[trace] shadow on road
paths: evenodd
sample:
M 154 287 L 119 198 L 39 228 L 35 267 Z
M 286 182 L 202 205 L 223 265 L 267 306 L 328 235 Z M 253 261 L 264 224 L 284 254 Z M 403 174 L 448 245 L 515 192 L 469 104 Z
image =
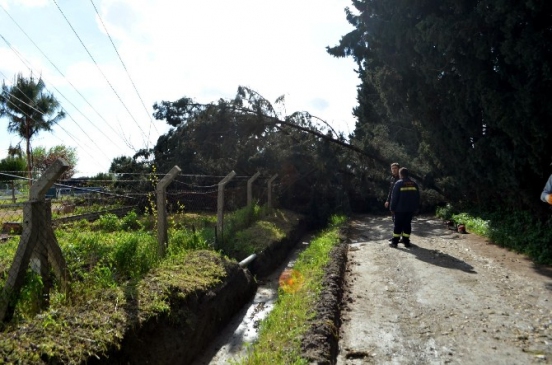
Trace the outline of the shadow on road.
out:
M 404 248 L 400 247 L 396 249 L 398 249 L 409 253 L 415 255 L 417 259 L 434 265 L 446 268 L 460 270 L 472 274 L 478 273 L 473 269 L 475 268 L 464 261 L 437 250 L 432 250 L 423 248 L 414 244 L 409 248 Z
M 533 263 L 532 262 L 532 267 L 534 271 L 538 274 L 543 276 L 549 279 L 552 279 L 552 267 L 548 266 L 540 265 Z M 549 282 L 545 284 L 546 289 L 552 291 L 552 281 L 549 281 Z
M 352 219 L 349 234 L 350 243 L 369 242 L 379 242 L 383 241 L 387 243 L 387 238 L 391 237 L 392 233 L 392 221 L 390 216 L 364 217 L 360 216 Z M 407 249 L 399 245 L 399 249 L 414 255 L 420 260 L 435 265 L 446 268 L 459 270 L 473 274 L 477 273 L 471 265 L 461 260 L 440 251 L 428 249 L 412 244 L 411 248 Z M 454 238 L 454 234 L 458 235 L 458 233 L 447 229 L 439 220 L 433 217 L 416 216 L 413 222 L 413 233 L 423 238 L 435 237 L 448 238 Z
M 412 223 L 413 229 L 413 233 L 419 236 L 424 237 L 432 237 L 430 236 L 438 237 L 447 238 L 447 236 L 458 235 L 458 233 L 452 229 L 448 229 L 444 222 L 436 218 L 432 217 L 415 216 Z
M 445 268 L 461 270 L 462 271 L 473 274 L 477 273 L 471 265 L 455 257 L 434 249 L 428 249 L 412 244 L 411 249 L 401 249 L 416 256 L 416 258 L 422 261 Z M 445 226 L 438 219 L 425 217 L 417 217 L 413 222 L 413 230 L 417 236 L 426 238 L 431 236 L 435 237 L 448 238 L 454 234 L 458 234 L 455 231 L 447 230 Z

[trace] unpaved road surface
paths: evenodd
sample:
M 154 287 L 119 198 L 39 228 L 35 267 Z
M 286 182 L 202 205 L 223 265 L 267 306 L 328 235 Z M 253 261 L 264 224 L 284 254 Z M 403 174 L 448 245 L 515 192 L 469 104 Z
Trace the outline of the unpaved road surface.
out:
M 387 239 L 392 235 L 392 223 L 389 216 L 360 216 L 352 220 L 349 238 L 350 242 L 340 337 L 337 364 L 552 364 L 552 269 L 545 267 L 537 267 L 522 256 L 488 243 L 485 239 L 473 234 L 460 234 L 447 228 L 440 220 L 432 217 L 415 217 L 413 223 L 412 247 L 407 249 L 400 243 L 398 248 L 389 248 Z

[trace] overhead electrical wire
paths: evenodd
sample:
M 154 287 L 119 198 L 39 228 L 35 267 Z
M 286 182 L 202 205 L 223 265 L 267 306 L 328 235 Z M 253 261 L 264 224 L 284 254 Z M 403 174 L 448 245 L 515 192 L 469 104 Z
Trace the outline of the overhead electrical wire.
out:
M 13 17 L 8 13 L 4 7 L 0 3 L 0 6 L 8 16 L 46 59 L 56 70 L 83 99 L 90 107 L 106 124 L 109 128 L 125 142 L 125 138 L 119 135 L 119 134 L 103 116 L 101 115 L 69 80 L 63 73 L 55 64 L 42 50 L 23 29 Z M 102 130 L 98 127 L 87 117 L 68 99 L 58 90 L 54 87 L 58 93 L 74 107 L 78 110 L 80 114 L 84 116 L 88 121 L 113 143 L 114 143 L 108 136 L 104 134 Z M 22 57 L 11 45 L 4 37 L 0 35 L 16 55 L 22 60 Z M 32 68 L 27 64 L 26 65 L 32 72 Z M 29 63 L 26 60 L 22 63 Z
M 49 57 L 45 53 L 0 3 L 1 8 L 11 20 L 56 70 L 83 99 L 88 105 L 106 124 L 114 133 L 126 143 L 125 137 L 120 135 L 110 124 L 90 103 L 70 81 Z M 159 135 L 159 132 L 153 122 L 130 74 L 112 39 L 92 0 L 91 1 L 93 6 L 103 26 L 128 77 L 140 101 L 150 120 L 150 123 Z M 77 37 L 104 77 L 111 88 L 141 131 L 143 136 L 147 137 L 143 130 L 119 96 L 118 94 L 84 44 L 59 6 L 54 0 L 55 5 L 62 14 Z M 112 143 L 116 145 L 107 134 L 93 122 L 60 91 L 52 85 L 56 92 L 65 99 L 68 103 Z M 0 34 L 4 41 L 9 47 L 31 72 L 33 72 L 29 62 Z M 64 111 L 77 126 L 101 152 L 107 158 L 109 158 L 90 136 L 82 128 L 64 107 Z M 78 140 L 65 129 L 58 124 L 63 131 L 79 145 Z M 85 146 L 84 151 L 93 158 L 86 149 L 90 147 Z M 147 146 L 150 143 L 146 142 Z
M 133 80 L 114 43 L 112 38 L 109 33 L 99 13 L 97 8 L 92 0 L 90 0 L 91 3 L 102 25 L 102 26 L 106 33 L 125 71 L 138 97 L 144 109 L 150 120 L 150 124 L 154 127 L 158 135 L 160 134 L 152 120 L 150 115 L 144 102 L 138 91 L 136 86 Z
M 146 146 L 149 146 L 149 141 L 147 140 L 147 136 L 128 108 L 119 95 L 113 86 L 99 66 L 98 64 L 82 40 L 58 4 L 56 0 L 52 0 L 60 12 L 79 41 L 102 75 L 123 106 L 128 113 L 131 118 L 135 123 L 145 139 L 143 141 Z
M 83 113 L 60 91 L 54 86 L 52 87 L 70 104 L 87 120 L 102 134 L 112 143 L 115 144 L 115 142 L 106 134 Z M 32 72 L 34 71 L 30 64 L 11 44 L 1 33 L 0 36 L 8 46 L 12 50 L 25 66 Z M 77 124 L 77 125 L 91 140 L 91 137 Z M 123 141 L 125 141 L 124 137 L 120 136 L 115 132 Z M 46 82 L 42 76 L 41 79 Z M 8 78 L 2 73 L 6 79 Z
M 57 124 L 57 126 L 63 130 L 66 134 L 76 142 L 78 146 L 80 146 L 93 160 L 100 167 L 102 166 L 98 164 L 98 163 L 94 156 L 93 156 L 84 148 L 82 148 L 79 143 L 75 137 L 71 135 L 68 131 L 64 129 L 61 125 Z M 16 99 L 22 103 L 30 107 L 39 113 L 43 115 L 45 114 L 38 110 L 29 104 L 16 97 L 14 98 Z M 8 100 L 9 104 L 10 103 L 22 113 L 24 112 L 15 104 L 12 101 Z M 99 149 L 104 155 L 105 157 L 109 159 L 109 157 L 101 150 L 103 149 Z M 63 142 L 64 141 L 60 138 L 54 135 L 58 139 Z

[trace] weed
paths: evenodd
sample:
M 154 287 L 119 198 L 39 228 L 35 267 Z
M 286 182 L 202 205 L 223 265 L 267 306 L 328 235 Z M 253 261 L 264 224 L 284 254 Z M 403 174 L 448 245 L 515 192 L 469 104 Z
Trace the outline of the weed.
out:
M 102 230 L 106 232 L 114 232 L 120 230 L 121 226 L 121 223 L 119 219 L 115 214 L 111 213 L 107 213 L 105 214 L 100 216 L 100 217 L 97 222 L 98 227 Z
M 41 309 L 41 305 L 44 285 L 41 276 L 32 270 L 28 270 L 25 277 L 25 284 L 20 292 L 16 307 L 16 316 L 25 317 L 31 317 L 37 314 Z
M 447 203 L 444 207 L 437 207 L 436 210 L 436 216 L 441 218 L 445 220 L 449 220 L 452 219 L 452 215 L 454 214 L 454 210 L 452 206 L 452 205 Z
M 135 279 L 148 272 L 154 266 L 157 261 L 156 246 L 157 242 L 150 236 L 132 234 L 134 235 L 121 235 L 115 248 L 113 254 L 113 264 L 119 275 Z
M 138 214 L 133 210 L 129 212 L 123 218 L 121 222 L 121 228 L 126 231 L 139 230 L 142 228 L 142 224 L 139 220 Z
M 129 305 L 138 305 L 140 320 L 160 312 L 168 312 L 172 307 L 166 292 L 173 293 L 176 287 L 181 296 L 219 284 L 226 274 L 220 253 L 205 249 L 210 248 L 214 242 L 216 217 L 212 215 L 194 215 L 178 212 L 178 219 L 169 230 L 169 255 L 162 260 L 157 257 L 157 242 L 155 232 L 143 228 L 149 220 L 154 224 L 154 216 L 140 217 L 133 211 L 121 219 L 113 214 L 106 214 L 93 224 L 84 220 L 55 229 L 55 235 L 61 248 L 71 276 L 70 290 L 62 292 L 57 284 L 50 292 L 50 309 L 40 313 L 40 303 L 43 287 L 41 277 L 30 270 L 17 302 L 14 321 L 6 324 L 10 333 L 4 337 L 7 350 L 2 353 L 5 363 L 19 362 L 32 363 L 40 362 L 40 356 L 65 363 L 81 363 L 92 353 L 103 353 L 110 346 L 119 344 L 127 326 L 136 325 L 134 317 L 125 315 Z M 273 211 L 268 216 L 263 207 L 254 206 L 248 210 L 235 213 L 233 226 L 236 233 L 255 222 L 261 233 L 253 236 L 267 238 L 285 235 L 288 225 L 292 227 L 297 216 Z M 9 239 L 0 246 L 0 270 L 7 274 L 19 242 L 18 237 Z M 40 349 L 35 353 L 23 345 L 29 341 L 40 344 Z M 18 330 L 18 324 L 27 324 L 34 331 L 27 332 Z M 90 339 L 90 343 L 84 344 L 80 341 L 73 341 L 76 337 Z M 6 274 L 0 276 L 0 284 L 5 285 Z
M 184 229 L 180 230 L 173 230 L 175 229 L 169 231 L 169 250 L 173 255 L 177 251 L 183 250 L 187 250 L 208 249 L 209 245 L 207 241 L 203 238 L 202 233 L 197 231 L 195 232 Z

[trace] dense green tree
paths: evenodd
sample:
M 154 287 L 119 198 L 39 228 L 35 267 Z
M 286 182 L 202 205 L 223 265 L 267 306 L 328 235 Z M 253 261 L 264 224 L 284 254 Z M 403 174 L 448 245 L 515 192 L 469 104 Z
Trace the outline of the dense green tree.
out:
M 53 126 L 66 116 L 56 98 L 45 89 L 45 84 L 40 77 L 37 81 L 32 75 L 28 78 L 23 77 L 22 74 L 18 74 L 15 78 L 13 85 L 8 87 L 3 81 L 2 90 L 0 96 L 0 117 L 7 117 L 9 121 L 8 124 L 8 132 L 17 134 L 26 141 L 26 152 L 28 177 L 31 178 L 31 172 L 33 167 L 31 141 L 40 131 L 51 131 Z
M 141 151 L 132 157 L 125 156 L 121 156 L 114 158 L 108 172 L 115 175 L 115 187 L 123 191 L 129 192 L 132 191 L 152 191 L 153 187 L 150 176 L 152 169 L 149 162 L 140 156 L 148 155 L 148 151 Z
M 164 101 L 153 106 L 155 119 L 166 120 L 173 128 L 165 135 L 160 137 L 153 151 L 159 171 L 167 171 L 176 164 L 186 173 L 224 176 L 234 169 L 239 175 L 252 175 L 259 170 L 267 178 L 277 173 L 279 177 L 277 187 L 284 205 L 309 214 L 314 219 L 312 223 L 324 223 L 330 214 L 338 210 L 346 211 L 350 209 L 346 191 L 334 188 L 336 184 L 341 184 L 341 172 L 345 167 L 344 157 L 347 151 L 354 148 L 345 141 L 343 136 L 336 135 L 328 125 L 305 112 L 299 112 L 287 115 L 281 111 L 284 100 L 280 97 L 273 105 L 250 88 L 240 87 L 235 98 L 231 100 L 221 100 L 208 104 L 196 104 L 189 98 L 183 98 L 173 102 Z
M 430 1 L 380 0 L 354 0 L 353 10 L 347 9 L 347 19 L 356 29 L 343 37 L 337 46 L 327 49 L 331 54 L 340 57 L 354 57 L 358 64 L 362 84 L 358 93 L 359 105 L 355 111 L 358 121 L 353 138 L 361 148 L 378 150 L 384 156 L 399 160 L 403 164 L 411 164 L 424 173 L 427 181 L 435 182 L 450 199 L 457 202 L 467 201 L 511 208 L 535 207 L 552 155 L 552 144 L 547 142 L 552 135 L 552 108 L 548 100 L 552 85 L 552 31 L 552 8 L 546 1 L 524 1 L 514 2 L 491 0 L 475 1 L 461 0 Z

